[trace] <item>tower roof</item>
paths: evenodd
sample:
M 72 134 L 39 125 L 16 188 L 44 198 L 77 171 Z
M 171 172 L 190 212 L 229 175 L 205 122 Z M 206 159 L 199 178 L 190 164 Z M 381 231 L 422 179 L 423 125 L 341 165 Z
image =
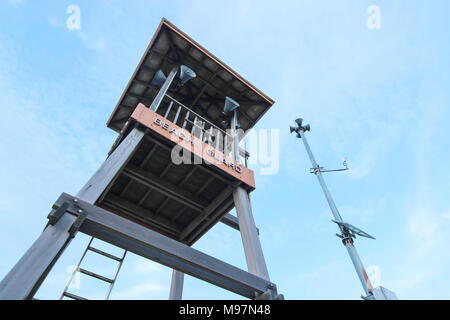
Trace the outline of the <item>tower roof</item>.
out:
M 116 131 L 122 130 L 123 126 L 139 103 L 149 106 L 160 88 L 150 84 L 156 72 L 160 69 L 167 75 L 173 67 L 179 64 L 186 65 L 195 71 L 197 76 L 181 88 L 169 90 L 169 94 L 197 113 L 216 124 L 220 122 L 225 96 L 228 96 L 237 101 L 242 106 L 238 110 L 239 121 L 242 129 L 247 130 L 253 127 L 268 109 L 273 105 L 274 101 L 255 87 L 211 53 L 196 42 L 166 19 L 162 19 L 157 29 L 111 115 L 107 123 L 108 127 Z

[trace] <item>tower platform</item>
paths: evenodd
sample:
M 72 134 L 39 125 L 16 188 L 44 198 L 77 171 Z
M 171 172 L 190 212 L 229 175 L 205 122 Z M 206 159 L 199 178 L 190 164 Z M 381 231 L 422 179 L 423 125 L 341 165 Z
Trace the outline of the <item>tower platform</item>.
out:
M 158 112 L 154 112 L 144 105 L 139 104 L 124 127 L 111 152 L 119 145 L 134 127 L 146 132 L 144 137 L 126 164 L 108 186 L 96 203 L 98 206 L 139 223 L 178 241 L 191 245 L 198 239 L 234 207 L 233 190 L 239 186 L 243 186 L 250 193 L 255 187 L 253 171 L 247 168 L 244 163 L 237 162 L 220 151 L 223 146 L 218 140 L 208 145 L 208 130 L 202 130 L 191 122 L 190 127 L 181 106 L 173 107 L 173 114 L 178 114 L 178 118 L 175 122 L 170 121 L 172 113 L 165 108 L 160 108 Z M 172 150 L 177 144 L 189 157 L 188 163 L 178 164 L 172 160 Z M 246 153 L 241 149 L 241 154 L 245 157 Z M 199 116 L 194 115 L 199 123 Z
M 147 106 L 151 105 L 159 90 L 159 86 L 150 84 L 159 69 L 168 74 L 173 66 L 183 64 L 195 71 L 196 77 L 180 88 L 172 86 L 168 92 L 171 96 L 213 123 L 218 124 L 223 110 L 223 102 L 226 95 L 239 102 L 241 106 L 237 111 L 242 131 L 252 128 L 275 102 L 236 72 L 166 19 L 162 19 L 155 33 L 107 122 L 107 126 L 115 131 L 120 132 L 136 107 L 141 103 Z
M 61 296 L 82 300 L 86 298 L 68 291 L 71 282 L 78 272 L 109 283 L 108 298 L 127 251 L 174 269 L 169 299 L 182 299 L 183 275 L 187 274 L 250 299 L 283 299 L 270 279 L 253 216 L 249 193 L 255 189 L 254 173 L 246 167 L 249 154 L 239 144 L 247 132 L 272 105 L 273 101 L 169 22 L 163 19 L 111 115 L 107 126 L 119 133 L 106 159 L 76 195 L 62 194 L 52 206 L 46 228 L 30 248 L 0 283 L 0 299 L 32 299 L 49 272 L 76 234 L 81 232 L 92 237 Z M 240 231 L 248 272 L 194 249 L 192 245 L 219 221 Z M 120 262 L 113 279 L 80 266 L 87 252 L 93 252 Z M 124 250 L 122 258 L 108 253 L 91 245 L 94 238 L 107 242 Z M 235 206 L 237 216 L 226 214 Z
M 254 173 L 246 167 L 248 153 L 240 147 L 237 158 L 231 154 L 234 136 L 226 131 L 230 124 L 223 123 L 223 107 L 225 96 L 239 101 L 240 107 L 236 110 L 242 132 L 246 132 L 253 127 L 274 102 L 216 57 L 168 21 L 163 19 L 120 98 L 106 125 L 120 134 L 111 151 L 115 149 L 133 128 L 138 127 L 145 131 L 145 137 L 124 167 L 95 203 L 101 207 L 133 220 L 181 242 L 191 245 L 233 208 L 233 190 L 241 184 L 249 192 L 255 189 Z M 182 86 L 173 85 L 169 87 L 155 109 L 150 107 L 162 89 L 152 81 L 159 71 L 169 75 L 172 67 L 183 64 L 195 71 L 196 76 Z M 172 149 L 176 144 L 193 154 L 193 164 L 175 164 L 171 158 Z M 241 135 L 235 139 L 242 140 Z

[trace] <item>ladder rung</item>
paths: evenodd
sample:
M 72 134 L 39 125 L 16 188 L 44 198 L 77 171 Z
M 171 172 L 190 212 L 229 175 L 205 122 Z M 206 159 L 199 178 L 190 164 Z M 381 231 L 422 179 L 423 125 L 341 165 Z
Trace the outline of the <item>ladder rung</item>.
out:
M 113 283 L 114 281 L 114 280 L 107 278 L 95 273 L 89 271 L 82 268 L 79 268 L 79 272 L 80 272 L 89 276 L 91 276 L 98 279 L 106 282 Z
M 87 299 L 77 295 L 72 294 L 66 291 L 66 292 L 63 293 L 63 296 L 65 296 L 75 300 L 89 300 Z
M 91 246 L 89 246 L 88 249 L 89 250 L 104 256 L 117 261 L 122 261 L 122 259 L 118 257 L 111 254 L 110 254 L 98 249 Z

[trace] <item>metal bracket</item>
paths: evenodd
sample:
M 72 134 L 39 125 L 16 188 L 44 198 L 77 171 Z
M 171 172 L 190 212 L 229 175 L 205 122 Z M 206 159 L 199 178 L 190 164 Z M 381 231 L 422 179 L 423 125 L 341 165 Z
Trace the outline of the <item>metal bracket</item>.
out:
M 84 222 L 87 216 L 87 212 L 83 212 L 79 214 L 77 218 L 71 226 L 68 232 L 70 233 L 71 238 L 74 238 L 76 234 L 77 233 Z
M 79 201 L 75 197 L 73 200 L 74 203 L 77 208 L 77 217 L 76 219 L 70 227 L 68 231 L 72 239 L 76 234 L 79 230 L 87 216 L 87 213 L 82 209 L 78 206 L 75 204 Z M 66 201 L 63 204 L 56 209 L 51 211 L 47 218 L 49 219 L 49 224 L 51 225 L 55 225 L 68 210 L 70 203 Z
M 339 227 L 341 229 L 342 235 L 345 238 L 356 238 L 356 235 L 368 238 L 375 240 L 375 238 L 369 234 L 358 228 L 348 223 L 340 221 L 332 220 L 332 222 L 336 223 Z
M 328 170 L 323 167 L 320 167 L 318 164 L 317 167 L 311 168 L 310 169 L 310 173 L 314 174 L 321 173 L 332 172 L 345 171 L 349 170 L 348 163 L 347 165 L 347 160 L 344 158 L 343 164 L 344 168 L 336 169 L 334 169 Z
M 324 167 L 316 167 L 314 168 L 310 168 L 310 173 L 312 174 L 316 174 L 320 172 L 325 172 L 321 170 L 324 170 Z
M 354 241 L 353 240 L 354 236 L 353 236 L 347 232 L 346 231 L 342 231 L 342 234 L 336 234 L 336 236 L 342 239 L 342 242 L 345 247 L 348 244 L 353 244 Z
M 276 286 L 273 283 L 267 290 L 254 298 L 254 300 L 284 300 L 284 296 L 283 294 L 279 294 L 278 295 Z
M 336 169 L 328 170 L 323 167 L 318 167 L 314 168 L 310 168 L 310 173 L 314 174 L 321 173 L 331 172 L 346 171 L 350 169 L 347 167 L 339 169 Z
M 55 210 L 52 210 L 47 217 L 50 225 L 55 225 L 65 213 L 67 210 L 69 206 L 69 204 L 68 202 L 64 202 L 62 205 Z
M 370 293 L 370 294 L 366 296 L 362 295 L 361 294 L 361 299 L 366 300 L 375 300 L 373 293 Z

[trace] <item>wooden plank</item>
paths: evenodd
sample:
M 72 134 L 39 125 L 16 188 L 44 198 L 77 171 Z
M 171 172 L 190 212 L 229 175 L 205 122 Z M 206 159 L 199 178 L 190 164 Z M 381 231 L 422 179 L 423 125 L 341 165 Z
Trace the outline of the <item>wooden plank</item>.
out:
M 150 172 L 145 171 L 133 165 L 130 165 L 122 171 L 122 173 L 140 183 L 146 186 L 156 190 L 165 195 L 170 197 L 176 201 L 184 205 L 188 206 L 197 211 L 202 211 L 206 205 L 205 201 L 201 200 L 197 197 L 191 193 L 184 190 L 156 176 Z
M 130 213 L 134 214 L 143 218 L 148 221 L 152 221 L 163 226 L 172 231 L 177 233 L 181 231 L 181 227 L 175 223 L 150 210 L 139 207 L 135 204 L 130 201 L 126 200 L 127 199 L 120 198 L 112 194 L 111 194 L 106 197 L 104 201 L 110 202 L 120 208 L 126 210 Z
M 193 165 L 196 169 L 200 170 L 210 175 L 212 175 L 216 178 L 228 184 L 233 181 L 230 179 L 228 179 L 221 175 L 215 172 L 212 168 L 210 169 L 205 167 L 201 165 Z M 171 148 L 165 144 L 160 141 L 146 134 L 145 139 L 159 145 L 161 147 L 170 152 Z

